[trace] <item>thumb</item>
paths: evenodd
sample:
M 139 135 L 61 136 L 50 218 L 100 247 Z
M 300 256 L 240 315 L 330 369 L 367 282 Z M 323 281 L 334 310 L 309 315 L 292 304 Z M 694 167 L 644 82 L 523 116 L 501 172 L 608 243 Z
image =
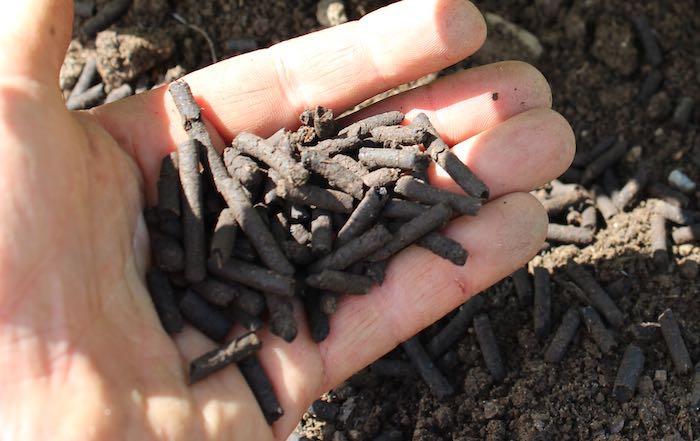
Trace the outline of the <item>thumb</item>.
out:
M 2 1 L 3 10 L 0 16 L 0 76 L 23 76 L 48 84 L 57 82 L 59 72 L 72 32 L 73 5 L 71 0 L 22 0 L 18 1 Z

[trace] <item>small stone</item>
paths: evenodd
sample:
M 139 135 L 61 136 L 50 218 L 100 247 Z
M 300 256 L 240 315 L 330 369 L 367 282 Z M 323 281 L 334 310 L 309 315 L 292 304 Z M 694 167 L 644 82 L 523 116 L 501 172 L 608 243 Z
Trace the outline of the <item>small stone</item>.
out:
M 654 380 L 660 383 L 665 383 L 667 380 L 667 371 L 665 370 L 656 370 L 655 369 Z
M 624 427 L 625 423 L 625 418 L 621 415 L 617 415 L 611 420 L 609 430 L 611 434 L 616 434 L 620 432 L 621 432 Z
M 692 260 L 685 260 L 680 266 L 680 272 L 681 276 L 688 280 L 692 280 L 696 278 L 700 269 L 698 263 Z
M 694 245 L 689 243 L 687 244 L 683 244 L 678 246 L 677 250 L 679 255 L 683 257 L 687 257 L 688 256 L 693 252 L 694 246 Z
M 629 163 L 633 163 L 639 161 L 641 158 L 643 150 L 641 146 L 639 145 L 635 145 L 630 149 L 625 157 L 625 161 Z
M 484 405 L 484 417 L 487 419 L 491 419 L 497 416 L 500 410 L 498 403 L 496 400 L 489 400 L 491 401 L 487 401 Z
M 669 173 L 668 180 L 669 184 L 676 188 L 682 192 L 687 193 L 691 193 L 695 191 L 697 186 L 695 182 L 679 169 L 675 169 Z
M 323 26 L 327 27 L 336 26 L 344 23 L 348 21 L 348 19 L 343 2 L 339 0 L 321 0 L 317 5 L 317 9 L 316 16 L 319 23 Z

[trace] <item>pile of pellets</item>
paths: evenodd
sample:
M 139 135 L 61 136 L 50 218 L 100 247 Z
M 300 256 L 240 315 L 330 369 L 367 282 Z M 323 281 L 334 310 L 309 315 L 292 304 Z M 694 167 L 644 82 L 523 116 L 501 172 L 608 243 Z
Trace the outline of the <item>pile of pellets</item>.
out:
M 293 132 L 282 129 L 266 140 L 250 133 L 239 133 L 221 157 L 215 150 L 189 86 L 183 80 L 170 84 L 170 93 L 182 117 L 189 139 L 163 160 L 158 183 L 158 205 L 146 211 L 151 237 L 154 266 L 147 275 L 147 284 L 162 325 L 169 334 L 179 332 L 186 321 L 222 346 L 192 361 L 188 372 L 191 384 L 232 363 L 237 363 L 252 389 L 269 423 L 283 415 L 268 379 L 254 354 L 262 345 L 255 333 L 267 322 L 272 333 L 291 343 L 297 334 L 293 299 L 300 299 L 314 341 L 322 341 L 330 333 L 328 316 L 334 312 L 339 294 L 365 295 L 374 284 L 381 284 L 390 257 L 414 243 L 457 265 L 464 265 L 469 253 L 458 243 L 438 231 L 454 217 L 465 215 L 475 216 L 489 193 L 487 187 L 459 160 L 439 136 L 424 113 L 417 115 L 409 125 L 401 125 L 405 116 L 397 111 L 372 116 L 340 129 L 330 110 L 320 107 L 302 112 L 300 128 Z M 466 193 L 453 193 L 429 185 L 428 170 L 433 162 L 445 170 Z M 419 366 L 428 366 L 425 350 L 417 346 L 414 351 Z M 232 324 L 239 323 L 249 332 L 231 339 Z

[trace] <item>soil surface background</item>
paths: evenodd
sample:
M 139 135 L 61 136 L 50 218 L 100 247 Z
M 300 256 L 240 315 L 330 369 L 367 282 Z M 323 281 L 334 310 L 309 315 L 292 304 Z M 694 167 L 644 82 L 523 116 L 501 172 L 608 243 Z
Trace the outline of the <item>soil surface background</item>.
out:
M 659 332 L 645 340 L 633 331 L 636 324 L 655 321 L 666 308 L 673 308 L 693 362 L 700 361 L 700 284 L 691 262 L 700 262 L 700 248 L 694 244 L 675 246 L 668 237 L 671 263 L 667 271 L 657 271 L 652 260 L 649 222 L 654 203 L 644 191 L 628 209 L 605 221 L 599 216 L 595 241 L 588 246 L 552 245 L 534 258 L 529 267 L 545 266 L 552 276 L 552 328 L 556 329 L 566 309 L 580 301 L 563 271 L 569 258 L 585 265 L 603 286 L 615 282 L 624 289 L 608 290 L 625 315 L 626 325 L 614 332 L 619 346 L 610 354 L 604 354 L 581 328 L 560 365 L 546 364 L 542 354 L 549 340 L 538 341 L 533 331 L 532 306 L 521 307 L 509 277 L 483 293 L 485 306 L 507 366 L 507 378 L 500 384 L 494 383 L 484 363 L 472 328 L 438 364 L 457 392 L 446 399 L 435 399 L 421 379 L 378 377 L 367 369 L 323 397 L 340 409 L 329 422 L 307 413 L 298 427 L 299 435 L 310 439 L 341 440 L 691 440 L 700 439 L 700 416 L 688 406 L 693 374 L 678 375 Z M 547 76 L 553 90 L 554 108 L 568 119 L 576 132 L 578 155 L 585 155 L 602 139 L 613 134 L 629 142 L 628 154 L 612 168 L 622 184 L 642 168 L 649 171 L 650 181 L 667 182 L 668 172 L 679 168 L 692 179 L 700 182 L 700 154 L 699 113 L 696 108 L 686 126 L 672 125 L 671 113 L 684 95 L 700 100 L 700 22 L 697 2 L 688 0 L 607 2 L 600 0 L 477 1 L 479 9 L 496 14 L 533 33 L 543 48 L 541 55 L 492 27 L 487 45 L 477 56 L 450 68 L 448 72 L 491 61 L 518 58 L 531 62 Z M 171 17 L 174 12 L 187 22 L 206 30 L 219 60 L 322 28 L 316 17 L 317 1 L 235 0 L 134 0 L 131 10 L 109 29 L 124 38 L 118 50 L 106 43 L 96 48 L 95 38 L 84 38 L 79 31 L 84 19 L 76 17 L 74 38 L 60 79 L 67 94 L 87 57 L 96 55 L 104 61 L 102 73 L 108 90 L 127 82 L 140 91 L 211 63 L 211 52 L 203 36 Z M 663 62 L 656 68 L 664 75 L 660 88 L 646 103 L 638 100 L 640 86 L 652 68 L 645 55 L 631 19 L 640 15 L 646 16 L 663 50 Z M 646 360 L 637 392 L 633 400 L 621 405 L 612 396 L 613 383 L 625 347 L 632 342 L 642 347 Z M 346 0 L 346 15 L 352 20 L 390 2 L 370 0 Z M 447 321 L 449 316 L 424 331 L 420 338 L 426 342 Z M 690 193 L 688 208 L 698 209 L 698 193 Z M 388 357 L 406 358 L 399 349 Z M 96 0 L 97 10 L 109 1 Z

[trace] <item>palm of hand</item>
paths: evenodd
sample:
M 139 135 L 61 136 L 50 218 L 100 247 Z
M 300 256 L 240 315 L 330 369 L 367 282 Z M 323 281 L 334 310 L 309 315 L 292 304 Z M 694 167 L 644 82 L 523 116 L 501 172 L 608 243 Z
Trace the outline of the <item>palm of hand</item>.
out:
M 0 45 L 24 35 L 28 28 L 59 30 L 58 42 L 48 39 L 55 61 L 40 69 L 31 49 L 19 55 L 12 66 L 0 58 L 0 133 L 4 141 L 0 164 L 0 269 L 0 373 L 0 428 L 17 439 L 137 439 L 155 438 L 172 439 L 264 439 L 273 437 L 238 370 L 230 369 L 190 388 L 186 384 L 183 365 L 214 345 L 189 328 L 173 340 L 162 331 L 142 279 L 147 263 L 147 234 L 140 214 L 145 199 L 153 200 L 158 163 L 183 135 L 176 112 L 162 89 L 87 113 L 69 114 L 54 83 L 69 32 L 65 0 L 33 0 L 16 8 L 49 11 L 39 24 L 20 10 L 20 28 L 7 27 Z M 294 427 L 309 401 L 526 261 L 538 248 L 544 233 L 542 210 L 529 196 L 517 193 L 556 176 L 568 166 L 574 150 L 569 126 L 551 110 L 547 85 L 535 70 L 518 63 L 505 63 L 460 74 L 377 105 L 371 112 L 394 109 L 427 111 L 445 137 L 489 185 L 496 200 L 486 206 L 478 218 L 456 220 L 446 232 L 463 243 L 472 255 L 464 270 L 413 248 L 396 257 L 385 284 L 366 297 L 345 299 L 331 322 L 332 334 L 319 347 L 312 342 L 304 325 L 292 346 L 264 333 L 261 357 L 286 414 L 273 428 L 275 437 L 282 438 Z M 461 1 L 408 1 L 351 26 L 336 28 L 245 57 L 239 57 L 189 76 L 195 95 L 202 98 L 205 115 L 224 139 L 245 129 L 265 135 L 281 126 L 292 126 L 300 109 L 319 103 L 335 109 L 347 108 L 379 91 L 450 64 L 474 51 L 483 38 L 483 23 L 474 8 Z M 376 68 L 368 69 L 355 37 L 370 32 L 378 22 L 401 28 L 396 12 L 415 21 L 418 39 L 405 48 L 386 47 L 386 53 L 369 55 Z M 300 53 L 308 50 L 307 71 L 293 65 L 288 55 Z M 498 102 L 490 102 L 491 90 L 513 91 Z M 455 189 L 445 177 L 433 175 L 438 185 Z M 36 54 L 48 43 L 37 36 Z M 301 73 L 318 72 L 311 78 L 299 80 Z M 235 79 L 218 84 L 214 80 L 232 75 Z M 468 116 L 486 108 L 486 116 Z M 64 12 L 51 17 L 52 7 Z

